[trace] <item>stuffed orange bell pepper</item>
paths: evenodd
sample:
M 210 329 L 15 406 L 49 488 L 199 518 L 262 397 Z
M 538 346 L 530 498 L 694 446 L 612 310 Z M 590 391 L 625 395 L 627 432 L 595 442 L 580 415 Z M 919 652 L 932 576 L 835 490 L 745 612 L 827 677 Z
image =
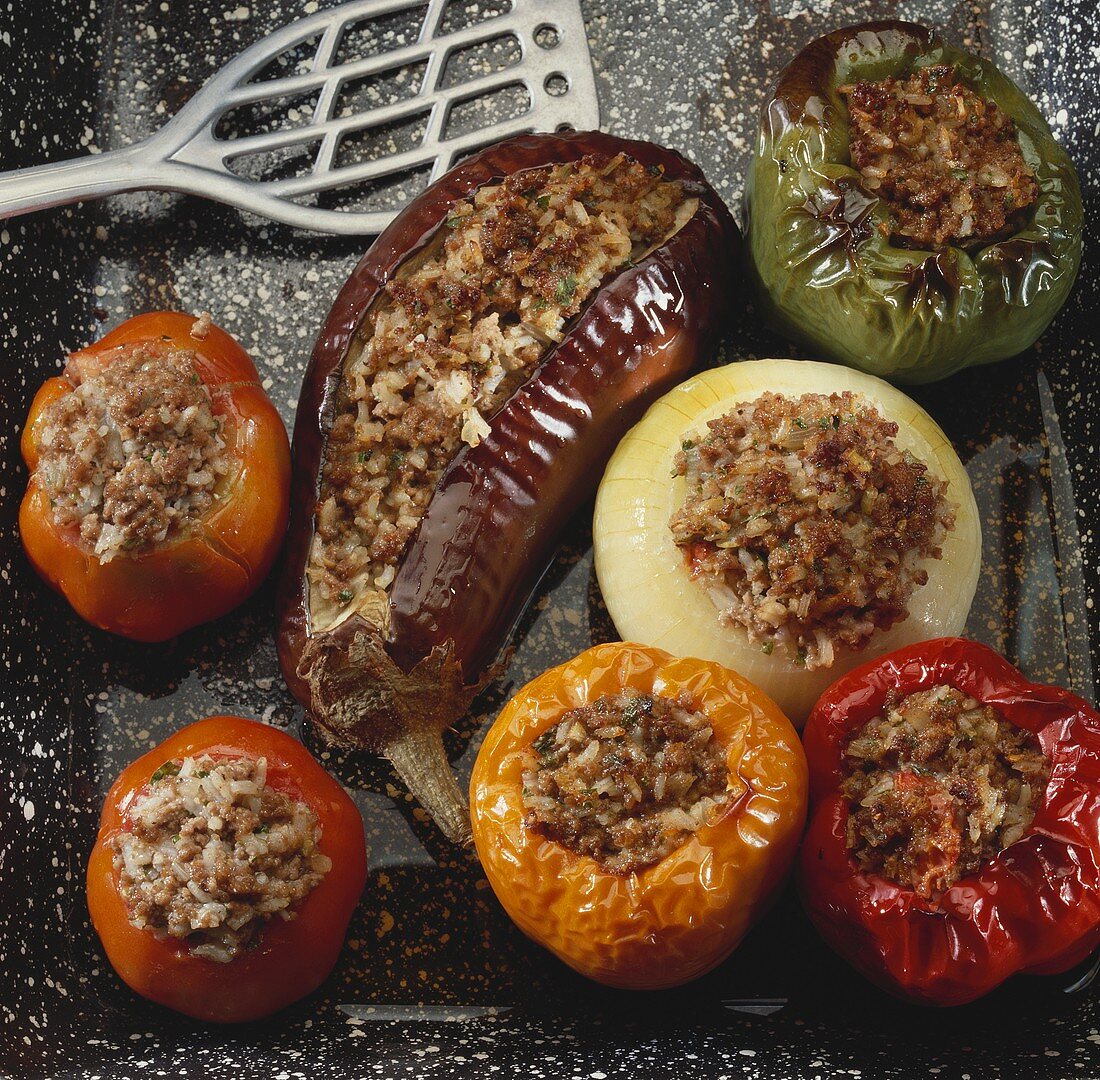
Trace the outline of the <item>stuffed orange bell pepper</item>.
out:
M 186 727 L 129 766 L 116 781 L 105 801 L 98 838 L 88 863 L 87 894 L 92 922 L 115 971 L 135 992 L 194 1018 L 221 1023 L 247 1021 L 268 1015 L 316 989 L 334 967 L 366 878 L 366 852 L 361 817 L 353 802 L 295 738 L 256 721 L 218 715 Z
M 735 673 L 709 661 L 674 658 L 660 650 L 618 643 L 596 647 L 533 680 L 512 699 L 491 729 L 478 756 L 470 783 L 474 840 L 488 879 L 505 910 L 524 932 L 582 974 L 611 986 L 640 989 L 669 988 L 704 974 L 730 954 L 785 877 L 800 837 L 806 809 L 806 764 L 799 739 L 790 723 L 765 695 Z
M 22 452 L 31 476 L 20 512 L 20 532 L 27 554 L 41 576 L 65 596 L 76 612 L 93 625 L 139 641 L 160 641 L 223 614 L 240 604 L 264 578 L 277 555 L 288 517 L 289 447 L 284 425 L 262 388 L 253 361 L 235 340 L 204 317 L 156 311 L 130 319 L 93 345 L 70 355 L 62 375 L 48 380 L 35 396 L 22 439 Z

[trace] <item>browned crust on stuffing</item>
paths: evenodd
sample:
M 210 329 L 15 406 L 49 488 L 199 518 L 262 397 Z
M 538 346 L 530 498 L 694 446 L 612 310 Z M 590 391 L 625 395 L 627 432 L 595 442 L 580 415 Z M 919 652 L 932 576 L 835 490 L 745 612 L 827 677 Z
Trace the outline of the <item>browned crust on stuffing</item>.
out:
M 689 561 L 692 574 L 711 594 L 724 622 L 742 627 L 768 654 L 778 647 L 807 667 L 828 667 L 839 647 L 862 649 L 873 633 L 907 617 L 911 593 L 928 581 L 921 560 L 941 557 L 941 545 L 954 523 L 954 511 L 946 497 L 946 484 L 917 459 L 895 446 L 898 425 L 883 418 L 872 402 L 849 393 L 792 397 L 768 392 L 710 422 L 704 435 L 687 438 L 676 458 L 675 474 L 686 478 L 686 499 L 669 521 L 673 537 Z
M 919 248 L 941 248 L 949 244 L 973 245 L 987 243 L 1004 234 L 1038 195 L 1037 183 L 1020 150 L 1014 123 L 994 102 L 982 98 L 958 79 L 954 69 L 940 65 L 924 68 L 905 79 L 888 78 L 880 82 L 865 81 L 840 89 L 849 101 L 851 163 L 861 172 L 864 185 L 887 202 L 892 215 L 892 236 Z
M 606 872 L 628 876 L 662 860 L 723 808 L 727 797 L 728 773 L 724 748 L 717 741 L 705 715 L 694 708 L 690 694 L 684 693 L 673 699 L 630 692 L 603 696 L 589 705 L 570 710 L 528 748 L 523 779 L 524 825 L 578 854 L 594 859 Z
M 75 388 L 44 409 L 39 426 L 37 475 L 48 498 L 56 527 L 78 534 L 80 541 L 106 562 L 122 552 L 142 551 L 178 536 L 212 507 L 219 481 L 229 470 L 229 455 L 210 393 L 195 371 L 193 351 L 144 343 L 131 346 L 108 364 L 68 372 Z
M 847 845 L 861 870 L 883 876 L 928 898 L 938 895 L 1025 834 L 1038 808 L 1049 774 L 1049 764 L 1033 734 L 1006 721 L 996 710 L 947 685 L 903 696 L 891 692 L 881 711 L 848 741 L 845 759 L 848 771 L 840 792 L 852 802 L 847 829 Z
M 265 923 L 273 918 L 293 919 L 296 907 L 319 884 L 332 863 L 316 849 L 321 832 L 314 812 L 305 804 L 267 785 L 265 759 L 202 756 L 163 763 L 129 809 L 130 830 L 113 836 L 110 844 L 122 898 L 133 926 L 183 941 L 196 955 L 228 963 L 250 946 Z M 232 785 L 251 785 L 252 790 L 232 791 Z

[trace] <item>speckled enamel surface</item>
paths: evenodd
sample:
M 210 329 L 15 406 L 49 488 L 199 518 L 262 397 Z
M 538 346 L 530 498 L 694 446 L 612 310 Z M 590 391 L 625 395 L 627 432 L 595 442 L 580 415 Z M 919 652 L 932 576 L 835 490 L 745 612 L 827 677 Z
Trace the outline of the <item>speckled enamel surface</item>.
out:
M 15 1077 L 334 1078 L 483 1075 L 530 1077 L 949 1077 L 1100 1076 L 1100 1008 L 1095 987 L 1069 991 L 1076 977 L 1018 980 L 977 1006 L 942 1014 L 887 1001 L 820 945 L 789 891 L 727 964 L 695 985 L 655 996 L 620 994 L 589 985 L 522 938 L 500 910 L 471 856 L 448 850 L 383 764 L 366 755 L 322 755 L 362 808 L 371 850 L 371 875 L 341 963 L 324 989 L 272 1021 L 233 1030 L 201 1028 L 133 997 L 110 971 L 88 922 L 81 879 L 102 796 L 122 765 L 186 722 L 219 710 L 257 717 L 298 734 L 321 753 L 281 682 L 272 641 L 272 591 L 264 589 L 240 611 L 163 646 L 137 646 L 87 629 L 33 576 L 16 539 L 14 518 L 24 482 L 17 439 L 32 393 L 64 356 L 127 316 L 155 306 L 208 311 L 252 351 L 288 424 L 312 339 L 363 242 L 310 237 L 190 197 L 139 194 L 0 223 L 0 452 L 0 902 L 0 1074 Z M 987 8 L 936 0 L 897 4 L 824 0 L 585 0 L 584 7 L 608 129 L 667 143 L 691 155 L 734 208 L 768 79 L 810 38 L 849 21 L 896 14 L 941 25 L 955 41 L 983 50 L 1031 93 L 1078 164 L 1089 222 L 1082 276 L 1066 310 L 1030 355 L 920 390 L 918 398 L 954 439 L 972 477 L 985 527 L 985 566 L 969 630 L 1041 678 L 1092 694 L 1100 534 L 1096 533 L 1097 255 L 1100 38 L 1091 6 L 1067 0 L 1009 0 Z M 236 50 L 319 2 L 228 3 L 205 0 L 0 0 L 0 167 L 5 169 L 123 146 L 151 131 Z M 597 596 L 584 514 L 516 633 L 513 665 L 448 742 L 458 770 L 468 776 L 481 732 L 513 687 L 614 633 Z M 731 357 L 791 354 L 744 312 L 726 350 Z

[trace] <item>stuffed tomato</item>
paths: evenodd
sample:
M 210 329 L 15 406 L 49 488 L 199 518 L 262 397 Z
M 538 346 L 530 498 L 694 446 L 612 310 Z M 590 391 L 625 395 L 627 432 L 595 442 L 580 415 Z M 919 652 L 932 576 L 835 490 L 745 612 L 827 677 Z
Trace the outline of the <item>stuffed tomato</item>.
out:
M 288 518 L 290 461 L 288 440 L 281 418 L 265 393 L 251 358 L 230 335 L 205 318 L 170 312 L 154 312 L 132 317 L 94 344 L 69 356 L 63 374 L 48 380 L 35 397 L 22 438 L 22 451 L 30 476 L 19 519 L 22 543 L 37 572 L 64 596 L 80 616 L 97 627 L 140 641 L 161 641 L 231 611 L 256 589 L 273 565 Z
M 600 486 L 594 517 L 595 565 L 603 597 L 620 634 L 627 639 L 721 663 L 760 686 L 797 725 L 803 722 L 817 697 L 835 678 L 870 656 L 934 635 L 961 632 L 975 592 L 981 561 L 981 535 L 976 505 L 965 470 L 941 429 L 915 402 L 882 380 L 839 366 L 790 359 L 740 362 L 695 376 L 659 400 L 619 445 Z
M 200 1020 L 221 1023 L 250 1021 L 279 1010 L 317 988 L 335 964 L 366 877 L 366 851 L 361 817 L 353 802 L 295 738 L 264 724 L 237 717 L 217 716 L 189 725 L 126 768 L 105 799 L 98 837 L 88 863 L 87 892 L 91 919 L 113 968 L 135 993 Z
M 677 659 L 660 650 L 618 642 L 596 647 L 531 681 L 507 704 L 483 743 L 470 780 L 473 834 L 485 873 L 502 906 L 525 933 L 586 977 L 618 988 L 651 989 L 674 986 L 704 974 L 731 953 L 785 877 L 803 827 L 806 792 L 805 760 L 798 736 L 774 703 L 740 676 L 704 659 Z

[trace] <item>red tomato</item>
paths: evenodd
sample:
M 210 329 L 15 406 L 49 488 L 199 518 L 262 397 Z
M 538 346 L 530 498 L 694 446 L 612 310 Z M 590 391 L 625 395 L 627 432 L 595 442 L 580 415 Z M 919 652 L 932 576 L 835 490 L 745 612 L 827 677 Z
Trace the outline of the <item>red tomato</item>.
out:
M 228 333 L 212 325 L 201 339 L 190 335 L 196 318 L 181 313 L 155 312 L 131 318 L 94 345 L 71 355 L 64 375 L 48 379 L 34 399 L 22 438 L 22 454 L 31 475 L 19 516 L 21 539 L 34 568 L 52 586 L 63 594 L 79 615 L 97 627 L 140 641 L 161 641 L 232 610 L 251 594 L 271 569 L 285 531 L 289 507 L 289 446 L 284 424 L 262 388 L 252 359 Z M 47 496 L 37 474 L 41 428 L 46 407 L 76 388 L 75 372 L 91 362 L 102 367 L 126 356 L 139 344 L 193 351 L 197 373 L 210 391 L 215 416 L 222 420 L 234 466 L 218 491 L 217 504 L 179 538 L 102 562 L 73 531 L 56 526 Z
M 201 1020 L 228 1023 L 257 1019 L 281 1009 L 316 989 L 330 973 L 342 948 L 346 930 L 365 883 L 367 867 L 362 819 L 354 803 L 295 738 L 256 721 L 217 715 L 184 728 L 125 769 L 111 789 L 104 804 L 99 833 L 88 863 L 87 896 L 92 921 L 115 972 L 139 995 Z M 161 764 L 204 753 L 214 756 L 266 757 L 268 785 L 308 805 L 322 828 L 318 849 L 332 860 L 332 867 L 300 904 L 292 920 L 273 919 L 262 929 L 257 946 L 225 964 L 193 955 L 182 942 L 172 938 L 158 940 L 151 930 L 134 926 L 120 892 L 110 842 L 117 833 L 130 829 L 127 810 Z

